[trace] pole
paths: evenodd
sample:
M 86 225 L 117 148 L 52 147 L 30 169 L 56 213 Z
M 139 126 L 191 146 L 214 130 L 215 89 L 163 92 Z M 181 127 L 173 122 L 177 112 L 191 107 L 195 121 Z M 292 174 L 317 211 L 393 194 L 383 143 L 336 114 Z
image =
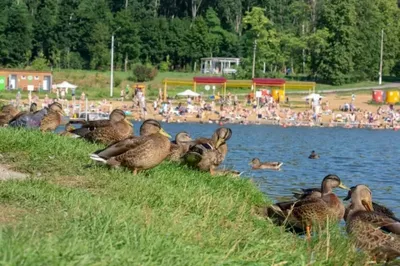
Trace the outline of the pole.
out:
M 111 67 L 110 84 L 110 97 L 113 97 L 113 84 L 114 80 L 113 82 L 114 77 L 113 76 L 114 64 L 113 60 L 114 62 L 114 33 L 112 34 L 111 43 Z
M 305 50 L 303 47 L 302 52 L 303 61 L 302 64 L 302 71 L 304 75 L 305 72 Z M 304 24 L 302 24 L 302 34 L 304 37 L 305 28 Z
M 380 61 L 379 78 L 379 85 L 383 84 L 382 83 L 382 76 L 383 60 L 383 43 L 384 35 L 384 31 L 382 28 L 381 35 L 381 46 L 380 57 Z
M 253 57 L 252 73 L 252 78 L 256 77 L 255 76 L 255 67 L 256 51 L 257 43 L 257 39 L 255 39 L 254 42 Z

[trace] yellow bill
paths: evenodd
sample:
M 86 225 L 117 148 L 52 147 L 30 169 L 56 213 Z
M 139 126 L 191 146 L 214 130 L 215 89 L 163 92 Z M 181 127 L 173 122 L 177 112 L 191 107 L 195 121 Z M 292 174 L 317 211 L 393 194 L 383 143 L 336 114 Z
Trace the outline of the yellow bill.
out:
M 349 188 L 342 183 L 340 183 L 338 187 L 342 189 L 350 191 L 350 188 Z
M 165 130 L 161 128 L 159 132 L 161 134 L 169 138 L 171 138 L 171 137 Z
M 132 127 L 133 127 L 133 124 L 126 118 L 125 117 L 124 121 L 126 124 Z

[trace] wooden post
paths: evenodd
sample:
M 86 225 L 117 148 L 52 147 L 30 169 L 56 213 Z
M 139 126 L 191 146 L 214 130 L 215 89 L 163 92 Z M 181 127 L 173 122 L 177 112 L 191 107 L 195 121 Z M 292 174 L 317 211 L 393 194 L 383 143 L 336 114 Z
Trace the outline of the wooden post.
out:
M 224 96 L 226 99 L 226 83 L 225 81 L 223 86 L 224 90 Z
M 164 91 L 163 100 L 166 101 L 167 99 L 166 95 L 167 93 L 167 80 L 164 80 Z
M 196 91 L 196 82 L 194 80 L 193 85 L 193 89 L 195 93 Z

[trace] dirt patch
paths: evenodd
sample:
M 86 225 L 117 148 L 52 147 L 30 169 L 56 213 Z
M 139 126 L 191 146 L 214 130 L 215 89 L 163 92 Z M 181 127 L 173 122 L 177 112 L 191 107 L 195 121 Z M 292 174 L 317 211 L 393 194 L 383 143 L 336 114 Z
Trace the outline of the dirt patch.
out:
M 14 171 L 10 169 L 6 165 L 0 164 L 0 181 L 13 180 L 17 179 L 18 180 L 22 180 L 27 178 L 29 176 L 26 174 Z
M 0 225 L 3 224 L 11 224 L 15 223 L 25 215 L 27 214 L 27 211 L 21 208 L 19 208 L 9 205 L 4 205 L 0 204 L 0 214 L 1 212 L 0 219 Z
M 54 179 L 50 180 L 50 182 L 56 184 L 67 187 L 76 188 L 86 188 L 90 187 L 90 182 L 83 176 L 59 176 Z

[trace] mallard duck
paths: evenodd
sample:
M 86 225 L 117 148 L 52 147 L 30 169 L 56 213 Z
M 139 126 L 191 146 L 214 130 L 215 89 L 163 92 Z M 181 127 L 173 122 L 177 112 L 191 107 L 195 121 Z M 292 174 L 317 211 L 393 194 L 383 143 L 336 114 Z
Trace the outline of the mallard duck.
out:
M 151 119 L 144 121 L 141 127 L 142 136 L 132 136 L 123 140 L 114 143 L 102 150 L 97 151 L 90 155 L 90 158 L 96 161 L 109 165 L 113 167 L 122 166 L 126 167 L 132 170 L 133 174 L 137 174 L 138 171 L 150 169 L 161 163 L 170 153 L 171 142 L 169 141 L 170 135 L 165 132 L 158 121 Z
M 15 116 L 19 113 L 18 109 L 13 106 L 14 105 L 9 104 L 9 105 L 2 106 L 0 114 L 0 127 L 8 124 L 9 121 Z
M 384 214 L 374 211 L 372 203 L 372 194 L 370 189 L 364 185 L 356 186 L 351 195 L 351 207 L 346 222 L 346 229 L 347 231 L 354 241 L 357 247 L 367 252 L 378 261 L 385 261 L 387 262 L 400 256 L 400 223 Z
M 183 162 L 190 166 L 198 169 L 202 171 L 209 171 L 213 175 L 215 170 L 223 161 L 228 151 L 226 141 L 229 140 L 232 134 L 232 130 L 228 128 L 221 127 L 216 130 L 213 135 L 211 139 L 203 138 L 197 139 L 191 147 L 190 147 L 188 152 L 183 156 Z
M 295 230 L 295 231 L 300 232 L 306 229 L 307 237 L 311 237 L 311 227 L 314 222 L 321 226 L 325 224 L 327 217 L 336 221 L 342 220 L 345 209 L 343 204 L 333 192 L 333 188 L 349 189 L 344 186 L 338 176 L 330 174 L 325 177 L 322 182 L 321 187 L 322 192 L 321 197 L 308 197 L 303 200 L 276 203 L 264 209 L 264 214 L 273 219 L 278 225 L 287 225 Z
M 309 156 L 308 158 L 311 159 L 318 159 L 321 157 L 313 150 Z
M 395 214 L 391 210 L 384 206 L 374 202 L 372 202 L 372 204 L 374 211 L 380 213 L 389 217 L 395 220 L 396 220 L 400 221 L 399 219 L 395 217 Z M 348 192 L 348 194 L 344 200 L 346 201 L 351 199 L 352 192 L 355 190 L 356 186 L 352 186 Z M 352 207 L 352 206 L 351 202 L 346 208 L 345 214 L 344 216 L 344 220 L 348 220 L 347 219 L 348 214 Z
M 61 123 L 62 116 L 65 115 L 61 104 L 57 102 L 54 102 L 56 103 L 52 103 L 49 107 L 49 110 L 46 116 L 41 120 L 40 129 L 43 132 L 50 131 L 54 131 Z
M 270 169 L 279 170 L 283 163 L 281 162 L 262 162 L 257 158 L 253 158 L 250 164 L 252 167 L 252 169 Z
M 79 137 L 79 136 L 71 132 L 74 131 L 76 128 L 71 124 L 73 123 L 69 122 L 65 125 L 65 127 L 64 131 L 59 133 L 60 136 L 64 136 L 76 138 Z
M 127 138 L 133 135 L 134 132 L 132 123 L 126 119 L 126 116 L 123 110 L 115 109 L 110 115 L 110 119 L 108 120 L 90 121 L 83 124 L 81 128 L 76 129 L 70 132 L 76 134 L 89 141 L 102 143 L 108 145 L 116 141 L 119 141 Z
M 179 132 L 176 136 L 174 141 L 171 144 L 171 152 L 167 159 L 171 161 L 177 162 L 181 162 L 181 159 L 183 155 L 187 152 L 188 152 L 190 145 L 190 141 L 192 141 L 191 137 L 190 136 L 187 132 L 183 131 L 184 132 Z
M 14 117 L 9 121 L 9 126 L 14 127 L 20 127 L 24 128 L 31 129 L 39 128 L 44 117 L 48 114 L 49 110 L 50 109 L 46 107 L 38 111 L 36 111 L 37 107 L 36 103 L 32 103 L 30 107 L 30 111 L 28 112 L 25 111 L 21 112 Z
M 293 192 L 293 196 L 298 199 L 301 200 L 311 197 L 314 198 L 320 198 L 322 194 L 321 192 L 321 188 L 308 188 L 306 189 L 301 189 L 301 192 Z

